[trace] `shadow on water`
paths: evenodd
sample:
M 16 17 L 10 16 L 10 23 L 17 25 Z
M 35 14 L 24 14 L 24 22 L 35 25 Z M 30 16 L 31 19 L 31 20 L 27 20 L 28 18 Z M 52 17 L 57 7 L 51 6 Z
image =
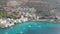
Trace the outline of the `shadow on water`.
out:
M 59 31 L 60 33 L 60 28 L 46 28 L 42 29 L 38 30 L 40 29 L 27 29 L 29 30 L 25 33 L 27 34 L 60 34 Z

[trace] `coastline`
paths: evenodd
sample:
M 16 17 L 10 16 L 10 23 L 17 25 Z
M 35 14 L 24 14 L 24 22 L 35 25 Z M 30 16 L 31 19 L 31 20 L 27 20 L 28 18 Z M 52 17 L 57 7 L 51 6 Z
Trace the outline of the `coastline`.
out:
M 5 28 L 0 27 L 1 29 L 5 29 L 10 28 L 14 26 L 19 24 L 23 24 L 27 22 L 28 23 L 29 22 L 36 22 L 43 23 L 41 22 L 48 23 L 59 24 L 57 23 L 59 22 L 55 23 L 55 21 L 51 22 L 53 21 L 26 21 L 26 22 L 18 23 L 9 27 L 3 27 Z
M 0 24 L 0 28 L 7 28 L 13 26 L 17 24 L 21 24 L 25 22 L 32 22 L 30 21 L 34 22 L 38 22 L 36 21 L 43 22 L 48 22 L 56 24 L 60 22 L 58 21 L 53 21 L 55 20 L 51 21 L 47 19 L 39 19 L 41 20 L 36 20 L 24 21 L 16 22 L 12 22 L 13 25 L 9 24 L 7 26 L 9 27 L 5 27 L 6 23 L 4 26 L 4 24 Z M 18 21 L 19 21 L 19 20 L 18 19 Z

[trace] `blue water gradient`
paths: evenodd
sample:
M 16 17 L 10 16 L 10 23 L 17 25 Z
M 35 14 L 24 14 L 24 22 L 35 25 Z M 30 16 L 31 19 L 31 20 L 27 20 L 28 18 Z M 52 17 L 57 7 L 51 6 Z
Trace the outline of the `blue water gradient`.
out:
M 11 27 L 2 29 L 1 27 L 0 29 L 0 34 L 60 34 L 60 23 L 47 22 L 35 21 L 30 21 L 32 22 L 27 22 L 20 24 L 15 25 Z

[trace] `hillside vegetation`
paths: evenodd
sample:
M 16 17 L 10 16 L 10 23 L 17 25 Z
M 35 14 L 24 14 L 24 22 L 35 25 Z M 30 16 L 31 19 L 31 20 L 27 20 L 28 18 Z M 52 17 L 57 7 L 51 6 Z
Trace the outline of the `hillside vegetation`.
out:
M 15 14 L 8 14 L 8 12 L 4 11 L 0 11 L 0 18 L 15 18 L 13 19 L 17 18 L 13 15 Z

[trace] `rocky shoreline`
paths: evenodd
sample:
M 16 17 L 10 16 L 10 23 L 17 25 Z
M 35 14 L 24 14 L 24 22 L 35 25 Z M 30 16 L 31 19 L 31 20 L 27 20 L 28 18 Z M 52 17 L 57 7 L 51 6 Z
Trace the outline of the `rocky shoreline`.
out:
M 21 18 L 14 19 L 12 18 L 1 18 L 0 21 L 0 26 L 1 28 L 5 28 L 10 27 L 16 24 L 25 22 L 30 21 L 48 21 L 52 22 L 56 20 L 54 19 L 50 19 L 49 17 L 45 19 L 45 17 L 42 18 L 44 19 L 40 18 L 43 16 L 38 16 L 34 14 L 26 13 L 22 12 L 24 13 L 20 14 Z
M 37 20 L 29 20 L 26 18 L 16 19 L 16 20 L 8 18 L 9 19 L 3 20 L 1 22 L 1 18 L 0 21 L 0 26 L 1 28 L 5 28 L 10 27 L 16 24 L 25 22 L 32 21 L 48 21 L 46 22 L 50 21 L 48 22 L 54 22 L 54 20 L 43 19 Z

